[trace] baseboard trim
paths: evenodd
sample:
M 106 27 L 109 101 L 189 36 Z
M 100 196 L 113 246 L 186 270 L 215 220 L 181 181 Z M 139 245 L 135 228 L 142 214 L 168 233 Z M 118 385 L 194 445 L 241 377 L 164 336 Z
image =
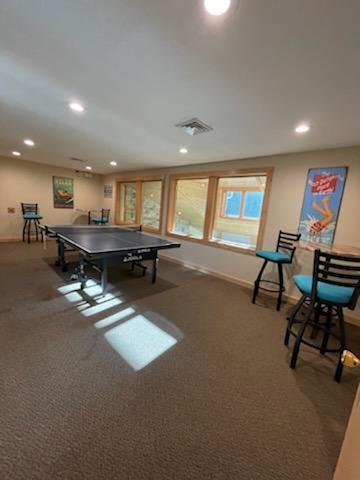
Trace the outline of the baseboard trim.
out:
M 7 237 L 3 237 L 1 238 L 0 239 L 0 243 L 6 243 L 21 242 L 22 240 L 22 238 L 18 237 L 14 237 L 10 238 L 12 237 L 6 238 Z
M 176 259 L 165 254 L 161 253 L 159 256 L 170 262 L 180 265 L 184 267 L 199 271 L 205 274 L 236 284 L 249 290 L 253 290 L 253 283 L 248 281 L 244 280 L 213 270 L 188 262 L 182 260 Z M 345 321 L 350 324 L 360 327 L 360 318 L 347 314 L 345 317 Z M 298 301 L 297 297 L 290 295 L 284 294 L 283 297 L 284 301 L 290 304 L 294 304 Z M 271 294 L 264 292 L 262 293 L 271 296 Z

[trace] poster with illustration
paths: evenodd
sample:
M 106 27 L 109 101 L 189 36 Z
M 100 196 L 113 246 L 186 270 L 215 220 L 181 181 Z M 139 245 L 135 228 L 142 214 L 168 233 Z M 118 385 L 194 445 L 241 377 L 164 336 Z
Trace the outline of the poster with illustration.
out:
M 330 168 L 322 168 L 310 169 L 308 173 L 307 181 L 300 220 L 299 231 L 302 241 L 312 242 L 331 245 L 333 241 L 347 174 L 347 167 L 332 167 Z
M 54 208 L 66 208 L 70 209 L 74 208 L 74 204 L 73 195 L 74 191 L 73 184 L 73 179 L 67 177 L 53 176 L 53 190 L 54 204 Z

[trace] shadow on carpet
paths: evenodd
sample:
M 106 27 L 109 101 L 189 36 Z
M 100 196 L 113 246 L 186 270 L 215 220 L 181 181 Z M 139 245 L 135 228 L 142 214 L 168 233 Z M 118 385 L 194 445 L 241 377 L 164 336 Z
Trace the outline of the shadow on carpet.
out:
M 137 300 L 161 293 L 177 287 L 177 285 L 162 278 L 158 275 L 155 285 L 151 281 L 151 276 L 148 268 L 148 273 L 143 277 L 142 271 L 138 269 L 131 271 L 125 264 L 118 267 L 110 267 L 108 271 L 108 293 L 115 295 L 121 295 L 123 299 L 129 302 Z M 48 264 L 64 284 L 71 284 L 77 281 L 71 278 L 72 274 L 76 271 L 77 262 L 68 262 L 68 271 L 63 272 L 61 268 L 55 265 L 55 258 L 44 258 L 43 261 Z M 88 278 L 88 283 L 93 286 L 95 284 L 100 286 L 100 274 L 97 274 L 90 266 L 86 266 L 85 271 Z

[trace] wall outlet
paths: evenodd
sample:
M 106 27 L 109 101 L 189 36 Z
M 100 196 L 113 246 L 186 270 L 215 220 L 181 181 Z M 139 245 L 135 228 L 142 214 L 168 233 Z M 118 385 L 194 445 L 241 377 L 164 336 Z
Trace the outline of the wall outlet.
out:
M 7 210 L 8 214 L 15 214 L 15 208 L 13 207 L 8 207 Z

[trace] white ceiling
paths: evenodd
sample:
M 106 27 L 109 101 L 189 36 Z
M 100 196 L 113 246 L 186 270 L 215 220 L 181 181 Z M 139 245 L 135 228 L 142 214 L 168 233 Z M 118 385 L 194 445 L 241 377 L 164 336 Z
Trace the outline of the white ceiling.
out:
M 22 151 L 21 158 L 78 168 L 68 157 L 83 158 L 96 172 L 105 173 L 112 171 L 109 161 L 118 161 L 117 170 L 187 164 L 356 144 L 360 144 L 360 0 L 232 0 L 232 9 L 224 17 L 212 17 L 206 14 L 201 0 L 0 0 L 0 154 L 10 156 L 12 150 Z M 193 138 L 175 128 L 174 124 L 196 115 L 214 127 L 214 131 Z M 298 136 L 293 133 L 293 126 L 304 119 L 314 126 L 309 134 Z M 78 115 L 68 111 L 67 101 L 76 99 L 86 104 L 86 113 Z M 35 150 L 21 144 L 24 137 L 36 141 Z M 188 147 L 190 153 L 183 157 L 177 151 L 182 146 Z

